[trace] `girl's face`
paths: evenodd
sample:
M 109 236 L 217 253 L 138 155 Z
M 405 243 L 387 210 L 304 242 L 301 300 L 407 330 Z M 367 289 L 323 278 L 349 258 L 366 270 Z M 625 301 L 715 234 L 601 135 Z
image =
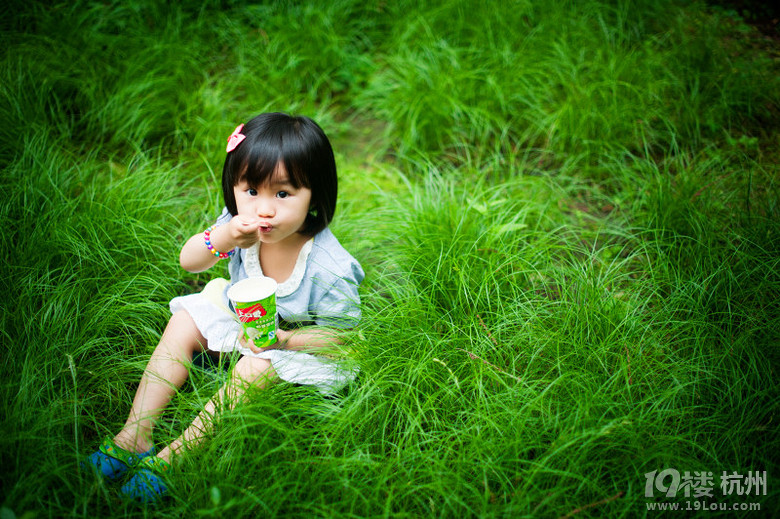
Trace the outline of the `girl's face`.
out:
M 284 166 L 280 163 L 267 183 L 253 188 L 243 179 L 233 188 L 239 217 L 248 222 L 258 221 L 259 225 L 259 240 L 263 243 L 281 243 L 289 239 L 295 239 L 299 237 L 298 233 L 303 227 L 311 203 L 311 190 L 305 187 L 295 188 L 290 182 Z

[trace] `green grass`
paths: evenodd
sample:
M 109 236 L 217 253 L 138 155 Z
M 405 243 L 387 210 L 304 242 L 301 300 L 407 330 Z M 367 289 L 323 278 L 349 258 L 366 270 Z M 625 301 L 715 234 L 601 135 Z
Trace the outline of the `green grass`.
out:
M 667 468 L 715 473 L 715 502 L 761 504 L 763 515 L 778 514 L 778 346 L 780 339 L 780 233 L 777 151 L 780 105 L 777 50 L 733 12 L 695 2 L 467 2 L 220 2 L 137 2 L 14 3 L 0 26 L 0 202 L 3 371 L 0 440 L 1 517 L 183 516 L 404 517 L 647 516 L 644 473 Z M 212 441 L 182 459 L 172 477 L 172 499 L 154 512 L 120 501 L 115 488 L 78 473 L 77 461 L 123 424 L 142 370 L 168 318 L 167 301 L 226 273 L 224 265 L 200 276 L 184 273 L 176 261 L 181 243 L 212 220 L 222 206 L 218 189 L 226 137 L 238 122 L 267 109 L 305 113 L 320 122 L 333 141 L 340 173 L 340 200 L 333 231 L 365 267 L 364 319 L 351 338 L 362 375 L 341 400 L 324 400 L 309 389 L 278 385 L 221 416 Z M 196 369 L 161 419 L 154 438 L 161 446 L 177 436 L 219 386 L 220 379 Z M 768 495 L 722 497 L 720 474 L 768 471 Z

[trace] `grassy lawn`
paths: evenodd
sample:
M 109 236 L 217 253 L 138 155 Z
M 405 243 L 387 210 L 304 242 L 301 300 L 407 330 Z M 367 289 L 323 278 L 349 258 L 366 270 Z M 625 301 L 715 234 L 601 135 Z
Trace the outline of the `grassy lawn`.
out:
M 0 516 L 11 517 L 656 517 L 647 506 L 670 502 L 700 515 L 759 517 L 779 514 L 778 362 L 780 358 L 780 46 L 726 7 L 679 0 L 544 2 L 412 1 L 232 2 L 77 1 L 56 3 L 12 0 L 0 32 L 0 164 L 2 382 L 0 448 Z M 184 273 L 177 260 L 183 240 L 211 224 L 223 206 L 219 188 L 226 138 L 239 122 L 271 109 L 311 116 L 327 131 L 336 151 L 341 190 L 333 231 L 365 268 L 363 321 L 349 338 L 362 374 L 342 399 L 328 400 L 305 388 L 279 384 L 222 416 L 208 444 L 180 459 L 171 478 L 172 498 L 153 511 L 121 500 L 115 487 L 78 472 L 78 461 L 124 424 L 139 378 L 169 316 L 168 301 L 227 273 L 225 263 L 199 275 Z M 221 384 L 215 375 L 195 369 L 154 430 L 160 446 L 176 437 Z M 668 498 L 651 475 L 668 469 L 682 476 L 712 472 L 711 497 L 696 498 L 690 482 Z M 760 493 L 724 492 L 724 475 L 764 474 L 768 477 Z M 753 503 L 760 511 L 729 509 Z

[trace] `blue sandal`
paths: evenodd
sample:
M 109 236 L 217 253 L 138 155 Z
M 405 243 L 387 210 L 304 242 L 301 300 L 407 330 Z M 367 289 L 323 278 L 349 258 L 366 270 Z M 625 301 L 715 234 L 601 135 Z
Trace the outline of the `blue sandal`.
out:
M 99 449 L 80 463 L 82 469 L 95 473 L 112 481 L 119 479 L 122 476 L 131 468 L 137 465 L 144 459 L 155 454 L 155 448 L 153 447 L 148 451 L 140 454 L 131 452 L 124 449 L 115 444 L 111 439 L 107 437 L 102 442 Z
M 167 496 L 168 491 L 168 487 L 163 479 L 163 474 L 172 468 L 169 463 L 159 457 L 153 456 L 144 459 L 139 462 L 134 469 L 134 475 L 126 484 L 122 486 L 120 492 L 125 496 L 134 499 L 143 503 L 155 503 L 162 498 Z

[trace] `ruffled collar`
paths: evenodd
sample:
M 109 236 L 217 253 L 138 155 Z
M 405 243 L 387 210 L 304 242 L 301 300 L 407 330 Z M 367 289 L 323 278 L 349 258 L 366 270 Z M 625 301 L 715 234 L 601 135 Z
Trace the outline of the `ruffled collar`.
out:
M 308 258 L 313 246 L 314 238 L 307 241 L 301 249 L 298 256 L 292 274 L 283 282 L 278 284 L 277 291 L 277 297 L 282 297 L 290 295 L 297 290 L 301 283 L 306 270 L 306 266 Z M 247 250 L 245 258 L 245 268 L 246 272 L 249 277 L 259 277 L 264 276 L 259 258 L 260 242 Z

